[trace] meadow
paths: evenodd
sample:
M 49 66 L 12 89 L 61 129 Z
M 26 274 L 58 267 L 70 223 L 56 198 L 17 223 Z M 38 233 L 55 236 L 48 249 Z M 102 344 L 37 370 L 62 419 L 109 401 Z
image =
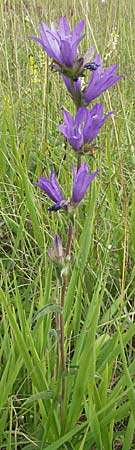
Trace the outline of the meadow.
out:
M 0 449 L 5 450 L 135 450 L 135 445 L 135 289 L 135 145 L 134 141 L 135 105 L 135 0 L 69 0 L 47 1 L 35 0 L 1 0 L 0 9 L 1 36 L 0 53 L 0 238 L 0 270 L 1 274 L 0 295 Z M 93 45 L 102 56 L 105 67 L 118 63 L 118 74 L 123 74 L 123 78 L 100 96 L 105 112 L 114 111 L 95 140 L 97 148 L 93 156 L 87 155 L 85 159 L 91 172 L 99 166 L 100 172 L 91 186 L 77 212 L 71 249 L 71 257 L 65 299 L 64 316 L 66 369 L 65 374 L 65 399 L 63 413 L 61 418 L 61 361 L 59 353 L 59 325 L 61 285 L 57 283 L 55 267 L 47 252 L 57 232 L 61 235 L 65 249 L 67 236 L 67 217 L 62 211 L 48 213 L 49 201 L 46 195 L 32 184 L 42 175 L 49 179 L 50 170 L 54 169 L 60 184 L 68 198 L 72 182 L 71 165 L 77 159 L 58 128 L 58 124 L 62 122 L 62 107 L 74 114 L 75 108 L 60 76 L 50 71 L 50 60 L 40 46 L 27 37 L 32 34 L 39 36 L 39 25 L 43 21 L 49 25 L 53 19 L 57 25 L 61 16 L 66 16 L 72 29 L 78 21 L 84 18 L 86 36 L 80 44 L 82 54 Z

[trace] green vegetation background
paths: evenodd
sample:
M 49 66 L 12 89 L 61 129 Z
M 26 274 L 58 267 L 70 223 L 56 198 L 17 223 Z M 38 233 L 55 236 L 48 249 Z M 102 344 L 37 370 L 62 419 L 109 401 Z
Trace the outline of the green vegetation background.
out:
M 134 191 L 135 165 L 134 125 L 135 119 L 135 34 L 134 30 L 135 16 L 135 0 L 46 1 L 1 0 L 0 9 L 1 36 L 0 53 L 0 210 L 1 299 L 0 314 L 0 373 L 0 449 L 31 450 L 35 449 L 100 450 L 130 450 L 135 448 L 134 426 L 135 422 L 135 337 L 134 315 L 135 311 L 135 195 Z M 48 216 L 47 209 L 50 201 L 31 184 L 42 174 L 48 177 L 51 169 L 54 168 L 64 192 L 69 196 L 71 181 L 71 164 L 76 158 L 68 146 L 65 159 L 64 141 L 57 127 L 62 120 L 62 106 L 74 113 L 74 107 L 59 76 L 50 72 L 48 59 L 39 46 L 28 38 L 29 34 L 39 35 L 39 25 L 41 21 L 58 23 L 58 18 L 63 15 L 67 16 L 72 28 L 79 19 L 85 18 L 86 37 L 81 44 L 82 53 L 94 44 L 97 51 L 102 54 L 105 66 L 118 63 L 118 72 L 124 74 L 124 78 L 101 97 L 105 111 L 114 110 L 114 116 L 107 121 L 96 142 L 99 147 L 93 158 L 86 156 L 91 171 L 96 164 L 100 169 L 100 174 L 78 210 L 73 242 L 70 280 L 66 295 L 65 316 L 65 349 L 67 361 L 65 413 L 61 427 L 60 409 L 61 375 L 58 347 L 57 317 L 60 289 L 56 284 L 56 275 L 47 255 L 47 250 L 57 230 L 62 237 L 65 248 L 67 232 L 67 217 L 60 213 Z M 42 308 L 44 312 L 34 321 L 34 313 Z

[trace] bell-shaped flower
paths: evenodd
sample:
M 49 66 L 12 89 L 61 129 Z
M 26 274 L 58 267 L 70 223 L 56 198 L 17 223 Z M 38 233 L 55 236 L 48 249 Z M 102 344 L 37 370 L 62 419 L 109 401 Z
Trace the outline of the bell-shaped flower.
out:
M 63 209 L 70 212 L 73 208 L 76 205 L 83 199 L 88 188 L 88 187 L 97 174 L 98 174 L 99 170 L 97 170 L 91 174 L 89 174 L 89 171 L 87 163 L 83 163 L 77 171 L 73 164 L 72 169 L 74 178 L 71 199 L 65 199 L 62 194 L 59 186 L 57 182 L 53 171 L 52 171 L 50 176 L 50 180 L 48 180 L 42 177 L 39 178 L 39 182 L 35 182 L 34 184 L 42 189 L 55 204 L 49 207 L 48 210 L 51 211 L 56 211 L 60 209 Z
M 78 171 L 75 168 L 73 164 L 72 169 L 74 178 L 72 194 L 72 201 L 74 204 L 78 204 L 84 197 L 87 190 L 90 184 L 95 177 L 99 172 L 99 170 L 94 171 L 92 174 L 89 174 L 88 164 L 85 161 L 80 167 Z
M 123 77 L 123 75 L 115 75 L 115 73 L 118 67 L 116 64 L 111 66 L 106 69 L 103 69 L 103 65 L 102 60 L 100 55 L 96 55 L 96 56 L 92 64 L 95 63 L 96 65 L 96 70 L 93 70 L 92 73 L 91 77 L 87 86 L 83 89 L 81 86 L 81 80 L 79 77 L 74 83 L 72 87 L 70 79 L 63 75 L 62 76 L 64 82 L 72 98 L 75 98 L 77 104 L 77 100 L 80 106 L 83 105 L 87 105 L 93 100 L 99 96 L 105 91 L 118 81 L 119 79 Z
M 110 112 L 103 117 L 103 110 L 102 103 L 98 103 L 90 110 L 82 106 L 78 110 L 74 119 L 71 114 L 67 111 L 63 109 L 63 117 L 66 124 L 60 124 L 59 127 L 60 130 L 68 140 L 70 144 L 77 152 L 83 150 L 85 153 L 85 144 L 90 144 L 95 138 L 98 134 L 101 128 L 106 120 L 112 113 Z
M 66 74 L 72 78 L 74 78 L 74 72 L 79 68 L 82 61 L 78 61 L 78 45 L 85 35 L 86 34 L 81 35 L 84 25 L 84 20 L 79 21 L 71 33 L 70 27 L 68 21 L 65 17 L 61 17 L 59 21 L 59 27 L 57 31 L 55 27 L 54 22 L 51 23 L 50 29 L 46 23 L 42 22 L 40 26 L 40 38 L 33 36 L 28 36 L 34 40 L 42 46 L 44 50 L 48 55 L 49 57 L 53 59 L 54 67 L 52 63 L 52 70 L 57 70 L 61 72 Z M 76 68 L 74 70 L 74 63 Z M 76 66 L 77 62 L 77 68 Z
M 103 65 L 102 60 L 100 55 L 97 55 L 94 61 L 98 64 L 97 70 L 92 72 L 91 78 L 88 84 L 83 93 L 83 99 L 85 104 L 89 104 L 92 100 L 98 97 L 101 93 L 105 91 L 118 81 L 123 76 L 121 75 L 115 75 L 116 69 L 117 71 L 118 65 L 116 64 L 111 66 L 106 69 L 103 69 Z
M 58 184 L 55 177 L 54 171 L 51 171 L 50 178 L 50 180 L 46 179 L 43 177 L 39 177 L 39 182 L 34 182 L 34 184 L 42 189 L 55 204 L 47 209 L 50 210 L 56 210 L 56 211 L 62 207 L 61 205 L 64 203 L 64 197 Z

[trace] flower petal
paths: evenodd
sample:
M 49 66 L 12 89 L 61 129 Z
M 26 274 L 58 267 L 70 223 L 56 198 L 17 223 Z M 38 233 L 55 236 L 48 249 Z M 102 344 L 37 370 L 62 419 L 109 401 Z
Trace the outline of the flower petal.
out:
M 55 176 L 54 171 L 51 171 L 50 178 L 50 182 L 53 189 L 55 193 L 56 199 L 56 201 L 60 201 L 64 199 L 63 195 L 62 194 L 61 190 L 58 183 L 57 182 Z
M 76 56 L 76 54 L 73 48 L 73 47 L 67 39 L 67 41 L 65 40 L 61 40 L 60 47 L 60 48 L 62 59 L 63 64 L 64 64 L 68 67 L 72 67 L 74 60 Z
M 63 195 L 62 194 L 59 186 L 56 180 L 55 175 L 53 170 L 50 175 L 50 180 L 45 179 L 44 177 L 39 177 L 39 182 L 34 182 L 34 186 L 35 185 L 41 188 L 48 196 L 51 200 L 55 202 L 59 202 L 64 199 Z
M 74 177 L 73 190 L 72 195 L 72 199 L 74 203 L 79 203 L 83 198 L 88 188 L 88 187 L 97 174 L 98 174 L 99 170 L 97 170 L 90 175 L 88 171 L 88 167 L 87 163 L 83 163 L 85 164 L 82 164 L 77 173 L 73 165 L 72 168 Z
M 72 98 L 71 82 L 70 79 L 63 75 L 62 76 L 63 80 Z M 81 91 L 81 82 L 79 78 L 78 79 L 78 80 L 74 82 L 74 89 L 76 93 L 76 95 L 81 94 L 80 89 Z
M 72 116 L 69 112 L 70 111 L 65 110 L 64 108 L 63 111 L 63 117 L 66 124 L 68 127 L 70 124 L 71 127 L 74 126 L 74 120 Z
M 118 81 L 122 76 L 123 75 L 114 75 L 115 72 L 118 67 L 117 64 L 113 65 L 103 71 L 102 62 L 100 55 L 97 55 L 94 61 L 99 64 L 100 64 L 98 68 L 93 72 L 90 80 L 87 87 L 84 91 L 83 96 L 85 103 L 86 104 L 90 103 L 90 102 Z
M 85 21 L 83 19 L 79 22 L 78 22 L 74 28 L 74 29 L 72 33 L 72 42 L 74 42 L 78 37 L 81 33 L 84 27 Z M 83 38 L 85 35 L 84 33 Z
M 61 17 L 59 21 L 59 29 L 58 31 L 61 37 L 62 38 L 66 36 L 71 35 L 71 33 L 68 21 L 65 17 Z

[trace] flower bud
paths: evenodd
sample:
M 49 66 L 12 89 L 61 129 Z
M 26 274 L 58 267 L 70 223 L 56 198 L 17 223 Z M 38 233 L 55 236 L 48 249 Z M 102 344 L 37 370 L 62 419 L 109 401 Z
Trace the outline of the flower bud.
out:
M 58 234 L 57 234 L 54 239 L 54 248 L 50 248 L 49 246 L 48 250 L 48 254 L 51 260 L 57 263 L 61 263 L 63 266 L 64 258 L 63 253 L 62 242 Z

